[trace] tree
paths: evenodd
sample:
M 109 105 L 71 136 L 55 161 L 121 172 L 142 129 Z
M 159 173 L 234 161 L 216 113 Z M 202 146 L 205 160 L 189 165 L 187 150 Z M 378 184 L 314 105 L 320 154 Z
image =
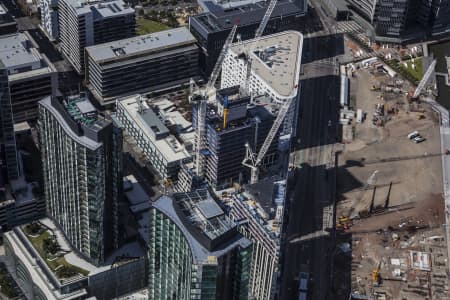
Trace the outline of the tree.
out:
M 59 251 L 60 248 L 58 244 L 53 237 L 51 238 L 46 238 L 43 242 L 43 250 L 47 253 L 54 255 L 55 254 Z

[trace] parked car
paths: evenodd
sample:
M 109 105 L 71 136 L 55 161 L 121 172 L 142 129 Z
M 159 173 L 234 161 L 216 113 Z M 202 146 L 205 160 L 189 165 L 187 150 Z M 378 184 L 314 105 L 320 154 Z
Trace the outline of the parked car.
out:
M 419 135 L 420 136 L 415 137 L 414 140 L 415 143 L 420 143 L 426 140 L 425 138 Z
M 415 132 L 410 132 L 412 133 L 408 134 L 407 138 L 411 140 L 417 137 L 418 135 L 419 137 L 419 132 L 417 131 L 413 131 Z

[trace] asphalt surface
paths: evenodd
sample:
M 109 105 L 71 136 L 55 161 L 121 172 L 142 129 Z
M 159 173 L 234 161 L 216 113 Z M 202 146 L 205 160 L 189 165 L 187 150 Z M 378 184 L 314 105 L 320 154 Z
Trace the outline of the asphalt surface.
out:
M 66 96 L 78 94 L 80 89 L 81 83 L 82 78 L 75 72 L 68 62 L 64 60 L 61 54 L 57 50 L 55 44 L 51 42 L 45 34 L 39 29 L 31 29 L 27 31 L 38 45 L 40 52 L 44 54 L 55 66 L 58 71 L 58 89 L 62 95 Z
M 324 230 L 324 209 L 334 203 L 335 195 L 335 167 L 328 162 L 333 161 L 332 147 L 334 143 L 338 142 L 338 122 L 340 78 L 339 78 L 337 56 L 343 54 L 344 47 L 342 35 L 329 35 L 320 37 L 310 37 L 306 36 L 303 51 L 303 61 L 307 64 L 303 68 L 301 79 L 301 100 L 297 136 L 298 143 L 294 150 L 298 150 L 296 160 L 302 166 L 296 170 L 295 178 L 290 183 L 288 215 L 284 255 L 282 259 L 282 272 L 279 299 L 298 299 L 299 295 L 298 289 L 300 272 L 309 272 L 310 280 L 308 288 L 308 299 L 334 299 L 330 296 L 331 276 L 331 254 L 334 248 L 332 234 L 328 237 L 320 237 L 306 241 L 291 243 L 293 239 Z

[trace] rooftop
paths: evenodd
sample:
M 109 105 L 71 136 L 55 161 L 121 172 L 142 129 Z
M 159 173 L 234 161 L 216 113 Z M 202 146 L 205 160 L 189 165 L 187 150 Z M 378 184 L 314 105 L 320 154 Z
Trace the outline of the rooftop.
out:
M 207 114 L 207 124 L 214 126 L 215 131 L 219 134 L 225 134 L 241 128 L 247 126 L 251 126 L 255 121 L 256 116 L 259 120 L 263 121 L 274 118 L 274 116 L 265 106 L 261 105 L 254 106 L 247 106 L 247 112 L 244 118 L 237 119 L 229 122 L 226 128 L 223 127 L 223 118 L 219 116 L 214 109 L 208 109 Z
M 64 103 L 66 109 L 73 119 L 83 124 L 87 125 L 91 125 L 97 121 L 97 111 L 91 103 L 87 98 L 78 96 L 69 97 Z
M 171 29 L 163 31 L 126 39 L 116 41 L 88 47 L 86 49 L 92 59 L 99 62 L 125 57 L 130 57 L 144 53 L 160 52 L 160 51 L 179 46 L 193 44 L 197 41 L 192 35 L 187 28 L 183 27 L 179 28 Z
M 123 108 L 127 116 L 135 122 L 135 126 L 138 126 L 143 133 L 155 146 L 164 157 L 167 162 L 171 162 L 185 159 L 190 157 L 190 155 L 183 145 L 172 135 L 170 134 L 168 129 L 162 122 L 161 120 L 149 106 L 146 101 L 142 101 L 140 95 L 135 95 L 130 97 L 119 99 L 117 100 L 119 105 Z M 139 105 L 142 105 L 142 111 L 140 112 Z
M 127 199 L 133 207 L 134 206 L 142 204 L 149 203 L 150 203 L 150 198 L 141 185 L 133 175 L 129 175 L 124 178 L 124 191 Z
M 261 21 L 267 9 L 267 7 L 270 1 L 220 1 L 199 0 L 199 4 L 205 13 L 190 17 L 198 22 L 205 28 L 207 32 L 214 32 L 229 29 L 237 22 L 242 26 L 258 23 Z M 305 15 L 307 10 L 306 1 L 300 0 L 279 0 L 270 18 L 275 18 L 288 15 Z
M 125 256 L 129 256 L 130 258 L 134 258 L 139 257 L 144 255 L 144 252 L 137 242 L 128 243 L 119 248 L 109 255 L 106 259 L 104 265 L 100 266 L 95 266 L 72 250 L 72 246 L 66 239 L 63 233 L 57 226 L 53 221 L 47 218 L 44 218 L 38 221 L 42 224 L 56 236 L 57 241 L 60 245 L 60 246 L 64 251 L 64 257 L 68 263 L 73 265 L 79 268 L 84 269 L 84 274 L 88 274 L 91 275 L 100 273 L 106 270 L 111 268 L 118 258 Z
M 27 71 L 33 69 L 42 68 L 41 64 L 42 56 L 34 46 L 31 41 L 31 40 L 26 34 L 22 33 L 0 36 L 0 59 L 8 70 L 10 75 L 19 72 L 17 69 L 27 67 Z
M 103 119 L 98 118 L 96 111 L 92 111 L 90 105 L 84 101 L 90 101 L 83 96 L 71 96 L 65 99 L 49 96 L 40 101 L 39 104 L 51 112 L 65 132 L 69 136 L 74 140 L 90 149 L 94 150 L 102 146 L 102 141 L 98 133 L 111 124 L 111 122 Z
M 284 194 L 285 190 L 283 188 L 279 188 L 282 183 L 280 176 L 275 176 L 270 178 L 265 178 L 253 184 L 249 184 L 245 186 L 245 192 L 258 203 L 265 212 L 269 215 L 273 214 L 277 206 L 284 205 Z
M 227 216 L 211 196 L 207 190 L 196 190 L 198 191 L 186 193 L 175 193 L 172 198 L 167 196 L 163 196 L 153 203 L 154 207 L 163 213 L 174 222 L 183 233 L 189 244 L 192 252 L 193 258 L 195 262 L 207 262 L 209 257 L 219 257 L 239 245 L 243 247 L 249 246 L 252 242 L 238 234 L 235 223 Z M 205 238 L 208 240 L 209 244 L 205 242 Z
M 229 51 L 236 57 L 244 53 L 248 53 L 252 58 L 252 73 L 256 76 L 260 78 L 278 94 L 282 97 L 294 97 L 297 93 L 297 89 L 299 78 L 303 41 L 303 35 L 296 31 L 285 31 L 283 32 L 261 37 L 257 39 L 248 40 L 232 44 Z
M 224 204 L 231 208 L 233 216 L 241 218 L 244 215 L 250 215 L 256 223 L 260 225 L 274 243 L 280 242 L 277 238 L 280 234 L 283 217 L 285 198 L 285 191 L 286 182 L 278 176 L 274 176 L 260 180 L 258 183 L 245 185 L 243 191 L 237 193 L 233 190 L 218 191 L 222 193 L 222 199 Z M 248 214 L 243 214 L 239 212 L 242 208 L 246 210 Z M 238 213 L 233 213 L 233 210 L 237 210 Z M 236 201 L 237 201 L 242 205 L 237 205 Z
M 215 239 L 236 227 L 236 225 L 225 214 L 221 207 L 215 201 L 206 189 L 183 193 L 177 193 L 172 196 L 176 204 L 178 204 L 185 216 L 190 222 L 194 226 L 211 240 Z
M 94 19 L 101 18 L 105 18 L 123 15 L 130 14 L 134 14 L 134 9 L 128 6 L 124 1 L 120 0 L 100 1 L 102 0 L 66 0 L 66 2 L 73 6 L 76 10 L 79 15 L 88 13 L 92 11 L 94 14 Z

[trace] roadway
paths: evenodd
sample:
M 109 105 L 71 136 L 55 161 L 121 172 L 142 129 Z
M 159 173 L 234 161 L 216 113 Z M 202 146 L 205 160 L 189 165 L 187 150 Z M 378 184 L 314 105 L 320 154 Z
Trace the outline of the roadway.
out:
M 335 190 L 334 145 L 337 141 L 340 79 L 338 71 L 337 56 L 343 54 L 343 40 L 342 35 L 330 35 L 330 30 L 326 30 L 327 36 L 322 37 L 314 36 L 306 36 L 303 50 L 304 54 L 303 60 L 308 63 L 303 67 L 300 90 L 301 91 L 299 120 L 297 131 L 297 139 L 300 143 L 296 145 L 295 160 L 297 168 L 294 178 L 294 182 L 290 182 L 287 226 L 286 230 L 284 255 L 282 259 L 282 272 L 279 299 L 298 299 L 298 277 L 300 271 L 310 272 L 310 279 L 308 299 L 333 299 L 329 295 L 331 284 L 331 255 L 334 248 L 333 243 L 333 235 L 319 234 L 333 226 L 334 220 L 333 208 L 335 197 Z M 316 236 L 312 239 L 301 240 L 306 236 Z
M 291 192 L 288 210 L 287 240 L 284 259 L 284 267 L 281 288 L 281 299 L 293 299 L 297 296 L 298 275 L 303 265 L 307 266 L 314 283 L 311 287 L 310 299 L 325 299 L 329 284 L 329 265 L 325 260 L 327 253 L 330 249 L 329 240 L 325 235 L 305 242 L 290 243 L 289 240 L 323 230 L 325 221 L 324 212 L 325 208 L 332 204 L 334 199 L 334 180 L 335 172 L 334 168 L 329 169 L 329 163 L 333 158 L 332 148 L 336 138 L 336 124 L 338 120 L 337 109 L 338 102 L 339 80 L 337 76 L 328 76 L 304 81 L 302 87 L 301 109 L 303 114 L 299 126 L 300 149 L 295 160 L 302 166 L 295 173 L 295 189 Z M 327 125 L 331 119 L 331 126 Z M 328 221 L 328 226 L 333 225 Z

